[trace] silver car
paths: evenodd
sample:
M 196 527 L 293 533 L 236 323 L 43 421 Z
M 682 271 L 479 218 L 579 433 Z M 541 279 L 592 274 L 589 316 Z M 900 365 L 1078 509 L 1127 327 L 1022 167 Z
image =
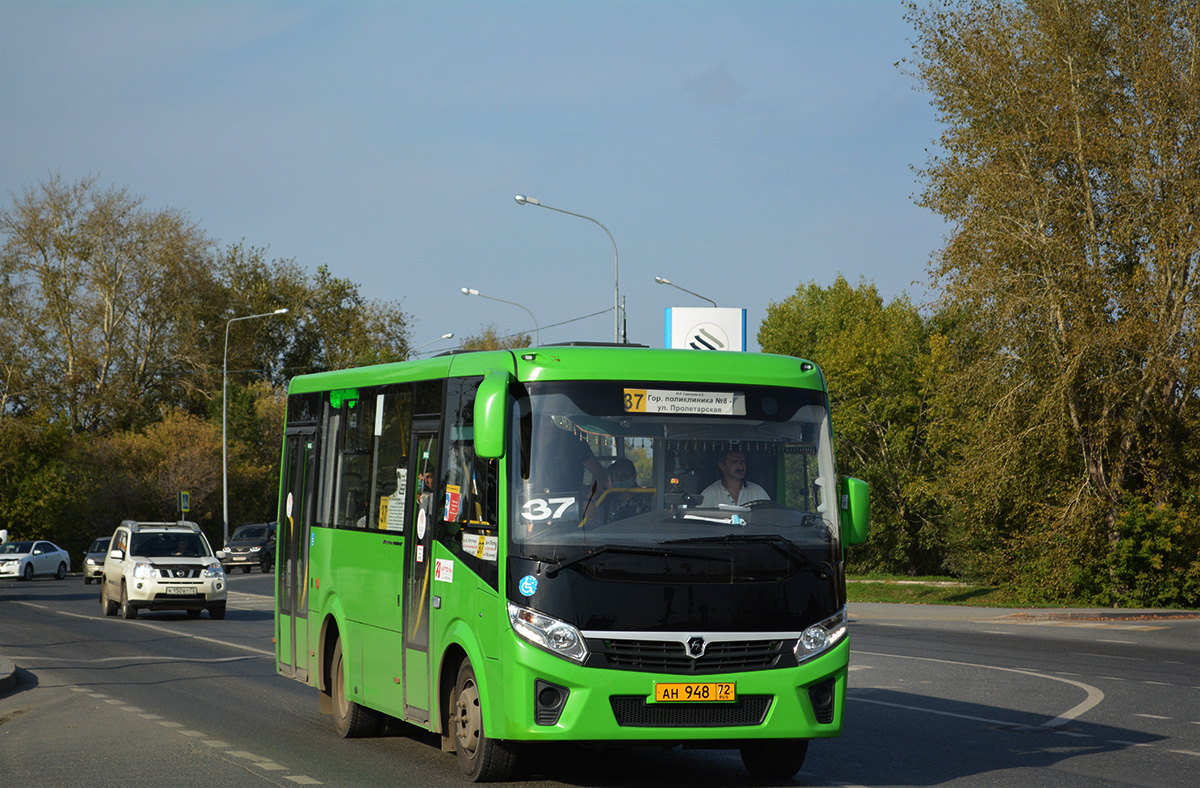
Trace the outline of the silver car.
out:
M 103 577 L 103 567 L 111 537 L 102 537 L 96 539 L 88 549 L 83 562 L 83 575 L 85 584 L 91 584 L 93 580 L 98 580 Z

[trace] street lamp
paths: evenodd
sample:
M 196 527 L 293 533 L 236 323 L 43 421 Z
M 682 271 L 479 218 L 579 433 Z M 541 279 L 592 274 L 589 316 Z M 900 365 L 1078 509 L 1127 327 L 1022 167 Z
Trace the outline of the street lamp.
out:
M 540 346 L 540 328 L 536 319 L 532 312 L 526 307 L 519 303 L 483 294 L 476 289 L 463 287 L 461 291 L 464 295 L 481 297 L 513 305 L 523 309 L 529 314 L 535 325 L 535 332 L 536 344 Z
M 531 204 L 551 210 L 585 219 L 601 227 L 609 237 L 614 249 L 614 312 L 615 332 L 614 341 L 618 343 L 622 342 L 621 335 L 621 312 L 619 290 L 619 257 L 615 240 L 607 228 L 594 218 L 588 216 L 543 204 L 536 198 L 518 194 L 514 198 L 518 205 Z
M 273 316 L 287 313 L 289 308 L 281 308 L 272 312 L 232 318 L 227 321 L 225 335 L 222 381 L 222 462 L 223 484 L 223 533 L 222 550 L 228 540 L 229 534 L 227 468 L 227 363 L 230 327 L 233 322 Z
M 656 276 L 655 279 L 656 283 L 668 285 L 701 299 L 711 302 L 714 307 L 718 307 L 717 303 L 711 299 L 677 285 L 664 278 Z
M 453 332 L 447 332 L 437 339 L 426 342 L 409 350 L 409 355 L 412 355 L 414 352 L 432 344 L 455 337 Z

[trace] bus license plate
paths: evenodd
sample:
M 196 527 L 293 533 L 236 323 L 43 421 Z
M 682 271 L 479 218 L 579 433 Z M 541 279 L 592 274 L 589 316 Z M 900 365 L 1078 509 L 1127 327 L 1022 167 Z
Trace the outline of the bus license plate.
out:
M 713 683 L 655 683 L 655 702 L 731 702 L 736 700 L 736 691 L 734 683 L 717 682 Z

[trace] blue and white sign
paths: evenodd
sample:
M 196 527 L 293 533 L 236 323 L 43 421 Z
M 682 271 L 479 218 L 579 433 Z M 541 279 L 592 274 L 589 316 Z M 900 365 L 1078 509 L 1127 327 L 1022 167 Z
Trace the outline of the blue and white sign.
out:
M 697 307 L 670 307 L 665 309 L 665 344 L 667 348 L 724 351 L 746 351 L 746 312 L 745 308 Z
M 521 594 L 527 597 L 534 595 L 537 590 L 538 580 L 532 575 L 527 575 L 519 581 L 518 588 Z

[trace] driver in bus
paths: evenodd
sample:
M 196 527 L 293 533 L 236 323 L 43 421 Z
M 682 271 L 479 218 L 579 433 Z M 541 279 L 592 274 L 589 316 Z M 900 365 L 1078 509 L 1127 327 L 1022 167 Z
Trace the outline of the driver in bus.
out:
M 769 496 L 763 488 L 755 483 L 745 479 L 746 469 L 746 455 L 740 450 L 727 450 L 717 464 L 723 477 L 703 490 L 702 508 L 717 508 L 719 504 L 744 505 L 757 500 L 769 500 Z

